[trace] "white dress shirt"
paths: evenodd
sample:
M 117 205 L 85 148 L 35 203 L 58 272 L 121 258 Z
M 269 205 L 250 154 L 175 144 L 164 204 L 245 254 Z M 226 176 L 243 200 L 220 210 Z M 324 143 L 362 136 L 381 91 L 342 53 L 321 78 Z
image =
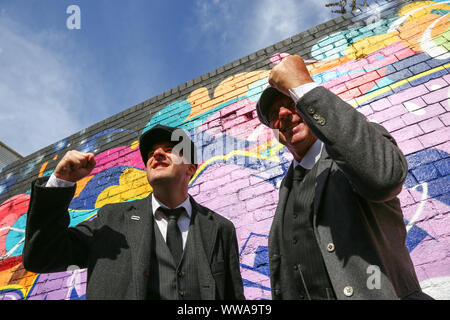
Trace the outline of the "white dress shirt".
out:
M 293 161 L 294 167 L 294 168 L 299 164 L 304 168 L 308 170 L 311 170 L 315 164 L 319 161 L 322 151 L 323 146 L 323 142 L 321 140 L 317 139 L 316 141 L 310 148 L 300 162 L 294 159 Z
M 321 86 L 320 85 L 314 82 L 309 82 L 311 83 L 308 83 L 301 85 L 300 86 L 289 90 L 290 95 L 294 102 L 297 103 L 298 100 L 305 94 L 311 90 L 319 86 Z
M 46 184 L 46 187 L 71 187 L 75 185 L 77 183 L 64 180 L 58 178 L 53 174 L 50 175 L 49 179 Z
M 187 239 L 190 221 L 192 214 L 192 206 L 190 201 L 189 196 L 180 205 L 175 208 L 184 207 L 186 211 L 185 214 L 181 215 L 177 221 L 177 223 L 182 235 L 183 249 L 184 249 Z M 168 222 L 167 218 L 161 211 L 155 212 L 159 207 L 168 208 L 167 206 L 162 203 L 155 197 L 153 193 L 151 194 L 152 204 L 152 208 L 155 221 L 158 226 L 160 231 L 163 237 L 166 242 L 166 238 Z

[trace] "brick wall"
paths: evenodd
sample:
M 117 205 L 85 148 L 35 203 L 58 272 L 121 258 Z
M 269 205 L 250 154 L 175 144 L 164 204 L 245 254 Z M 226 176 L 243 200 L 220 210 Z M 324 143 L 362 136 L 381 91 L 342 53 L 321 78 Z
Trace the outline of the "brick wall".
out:
M 36 274 L 24 270 L 21 260 L 31 181 L 37 177 L 50 175 L 59 160 L 68 149 L 95 152 L 97 165 L 92 174 L 78 183 L 76 194 L 69 207 L 71 226 L 92 218 L 103 205 L 145 197 L 151 192 L 138 151 L 138 136 L 144 131 L 158 123 L 182 127 L 190 133 L 200 150 L 202 163 L 190 184 L 190 194 L 199 202 L 233 221 L 237 229 L 241 269 L 247 299 L 270 299 L 267 240 L 278 197 L 278 186 L 292 158 L 285 148 L 276 142 L 272 133 L 257 121 L 255 104 L 267 82 L 269 70 L 286 55 L 299 54 L 306 59 L 314 79 L 347 101 L 370 120 L 383 124 L 397 140 L 409 163 L 409 174 L 400 196 L 408 235 L 406 243 L 414 263 L 422 288 L 436 299 L 450 299 L 450 143 L 450 60 L 449 1 L 379 1 L 379 6 L 366 12 L 348 14 L 313 28 L 228 64 L 163 93 L 9 165 L 0 171 L 0 299 L 85 299 L 86 270 L 72 268 L 66 272 L 50 274 Z

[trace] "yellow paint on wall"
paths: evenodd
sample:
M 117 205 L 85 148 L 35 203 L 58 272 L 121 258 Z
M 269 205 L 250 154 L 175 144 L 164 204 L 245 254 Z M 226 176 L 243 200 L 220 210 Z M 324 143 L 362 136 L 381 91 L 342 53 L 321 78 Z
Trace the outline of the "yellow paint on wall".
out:
M 357 98 L 348 103 L 356 108 L 359 104 L 360 105 L 382 94 L 398 87 L 407 83 L 421 78 L 428 75 L 450 67 L 450 64 L 446 64 L 418 74 L 402 80 L 380 89 L 373 92 L 364 96 Z
M 135 149 L 139 147 L 139 141 L 137 140 L 135 140 L 130 146 L 131 149 Z
M 10 289 L 17 290 L 21 291 L 23 297 L 26 297 L 27 291 L 25 288 L 19 285 L 9 285 L 5 286 L 0 286 L 0 291 L 6 290 Z
M 220 155 L 212 157 L 207 160 L 200 165 L 191 180 L 190 183 L 196 179 L 199 174 L 203 171 L 210 165 L 217 161 L 227 161 L 230 157 L 239 156 L 271 161 L 276 162 L 280 162 L 280 158 L 276 155 L 278 151 L 284 147 L 284 146 L 274 139 L 272 139 L 266 143 L 256 147 L 251 150 L 234 150 L 225 155 Z M 273 149 L 269 150 L 269 155 L 264 155 L 260 152 L 264 152 L 273 147 Z
M 25 297 L 35 281 L 38 275 L 38 274 L 32 272 L 26 271 L 21 277 L 16 280 L 14 284 L 10 284 L 11 281 L 14 274 L 19 268 L 23 268 L 23 265 L 21 263 L 9 269 L 4 270 L 0 272 L 0 290 L 4 290 L 11 289 L 20 290 L 23 296 Z
M 403 16 L 409 14 L 411 15 L 406 20 L 411 20 L 422 19 L 426 15 L 430 14 L 432 10 L 450 10 L 450 5 L 444 3 L 440 3 L 435 1 L 418 1 L 404 6 L 398 11 L 398 16 Z M 417 11 L 411 14 L 414 10 L 418 10 Z M 421 11 L 417 9 L 423 8 Z
M 366 56 L 389 45 L 394 43 L 400 41 L 400 39 L 396 33 L 385 34 L 377 35 L 362 39 L 356 42 L 349 46 L 346 50 L 346 56 L 350 59 L 358 59 Z
M 95 204 L 95 208 L 99 208 L 107 204 L 114 203 L 122 202 L 146 196 L 152 192 L 152 188 L 148 183 L 146 172 L 144 171 L 133 168 L 127 168 L 122 174 L 119 179 L 119 185 L 111 186 L 102 191 L 99 195 Z
M 212 100 L 207 89 L 205 88 L 200 88 L 193 91 L 186 99 L 191 105 L 191 111 L 189 115 L 185 120 L 186 121 L 190 120 L 201 114 L 210 110 L 231 99 L 243 97 L 247 94 L 249 86 L 253 83 L 262 79 L 267 78 L 270 72 L 269 70 L 264 70 L 260 71 L 256 71 L 237 74 L 229 77 L 220 83 L 216 88 Z

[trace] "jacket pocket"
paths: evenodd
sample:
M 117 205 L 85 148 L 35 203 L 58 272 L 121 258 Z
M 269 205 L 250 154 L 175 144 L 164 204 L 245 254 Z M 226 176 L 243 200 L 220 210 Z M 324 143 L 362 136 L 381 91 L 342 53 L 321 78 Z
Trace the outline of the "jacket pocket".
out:
M 308 300 L 311 300 L 311 298 L 304 275 L 302 271 L 302 266 L 298 263 L 294 268 L 293 273 L 296 287 L 298 291 L 305 295 Z

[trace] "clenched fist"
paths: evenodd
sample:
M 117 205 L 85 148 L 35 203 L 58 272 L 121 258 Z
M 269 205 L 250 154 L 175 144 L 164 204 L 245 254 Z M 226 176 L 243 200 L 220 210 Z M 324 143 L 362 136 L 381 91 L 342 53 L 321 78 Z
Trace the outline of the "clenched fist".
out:
M 283 58 L 283 59 L 280 63 L 273 67 L 270 73 L 268 81 L 271 86 L 277 89 L 286 95 L 290 97 L 289 89 L 295 88 L 299 86 L 310 82 L 314 82 L 310 75 L 304 62 L 302 58 L 298 55 L 294 55 Z
M 81 152 L 74 150 L 72 150 L 67 152 L 57 165 L 54 174 L 57 178 L 67 181 L 76 182 L 85 177 L 92 171 L 96 164 L 94 157 L 94 154 Z

